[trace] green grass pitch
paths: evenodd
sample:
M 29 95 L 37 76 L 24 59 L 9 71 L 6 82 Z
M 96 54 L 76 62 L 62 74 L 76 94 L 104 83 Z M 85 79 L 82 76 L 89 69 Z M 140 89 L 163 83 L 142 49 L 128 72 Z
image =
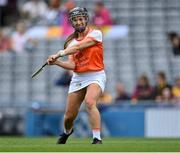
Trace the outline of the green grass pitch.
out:
M 92 139 L 88 138 L 78 138 L 70 137 L 66 145 L 57 145 L 56 142 L 57 138 L 53 137 L 37 137 L 33 138 L 19 137 L 0 137 L 0 152 L 180 152 L 180 138 L 170 138 L 172 139 L 166 138 L 157 138 L 159 139 L 151 138 L 104 138 L 103 140 L 103 144 L 101 145 L 94 145 L 90 144 Z

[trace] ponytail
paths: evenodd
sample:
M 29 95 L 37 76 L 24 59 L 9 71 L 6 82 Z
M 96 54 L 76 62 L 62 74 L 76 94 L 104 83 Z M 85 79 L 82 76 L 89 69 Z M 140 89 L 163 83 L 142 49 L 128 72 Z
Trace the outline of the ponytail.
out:
M 75 32 L 68 36 L 68 37 L 65 41 L 64 45 L 64 49 L 66 49 L 68 45 L 73 39 L 78 37 L 78 34 L 75 30 Z

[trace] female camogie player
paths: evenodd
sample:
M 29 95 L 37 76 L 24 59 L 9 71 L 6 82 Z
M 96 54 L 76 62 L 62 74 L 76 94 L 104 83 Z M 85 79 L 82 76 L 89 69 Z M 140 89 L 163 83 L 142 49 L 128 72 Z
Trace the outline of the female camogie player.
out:
M 69 70 L 73 70 L 73 74 L 68 93 L 66 109 L 64 117 L 64 133 L 60 137 L 57 142 L 57 144 L 65 144 L 67 139 L 73 132 L 73 123 L 78 113 L 80 106 L 84 100 L 85 106 L 88 113 L 90 123 L 92 130 L 93 136 L 93 140 L 92 144 L 103 144 L 100 136 L 101 122 L 100 114 L 96 106 L 97 102 L 105 88 L 106 76 L 104 71 L 103 54 L 102 34 L 100 30 L 91 29 L 87 24 L 89 19 L 88 13 L 86 8 L 77 7 L 69 11 L 69 19 L 74 29 L 74 33 L 69 36 L 65 42 L 64 46 L 64 50 L 60 50 L 55 54 L 48 57 L 47 61 L 48 65 L 56 65 Z M 59 57 L 68 56 L 68 61 L 57 60 Z

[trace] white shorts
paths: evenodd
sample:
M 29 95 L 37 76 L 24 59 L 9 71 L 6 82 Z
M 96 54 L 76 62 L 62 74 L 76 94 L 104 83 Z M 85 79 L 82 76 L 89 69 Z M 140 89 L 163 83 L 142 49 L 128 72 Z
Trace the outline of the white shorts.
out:
M 69 93 L 71 93 L 79 90 L 84 88 L 93 83 L 95 83 L 99 85 L 102 91 L 103 92 L 105 88 L 106 78 L 106 76 L 104 70 L 96 72 L 79 73 L 77 73 L 73 72 L 73 74 L 70 85 L 69 90 L 68 94 Z

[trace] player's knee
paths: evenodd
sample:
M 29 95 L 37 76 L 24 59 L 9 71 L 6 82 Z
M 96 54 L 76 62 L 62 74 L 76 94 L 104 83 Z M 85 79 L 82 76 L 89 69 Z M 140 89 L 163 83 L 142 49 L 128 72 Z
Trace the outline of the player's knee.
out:
M 96 105 L 96 101 L 94 99 L 90 98 L 85 98 L 86 109 L 91 109 Z

